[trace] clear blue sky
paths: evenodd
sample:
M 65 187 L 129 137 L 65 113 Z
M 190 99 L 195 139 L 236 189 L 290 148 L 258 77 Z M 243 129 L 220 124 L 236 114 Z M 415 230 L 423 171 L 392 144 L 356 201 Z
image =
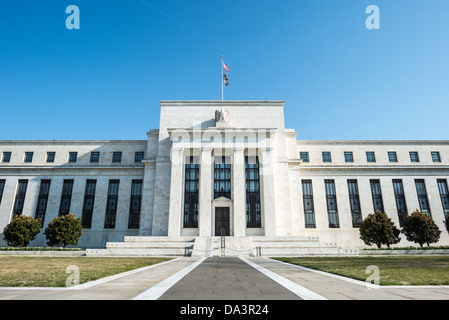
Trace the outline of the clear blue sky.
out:
M 225 100 L 285 100 L 286 127 L 297 130 L 299 139 L 425 139 L 448 140 L 449 114 L 449 0 L 153 0 L 1 0 L 0 7 L 0 140 L 45 139 L 69 140 L 96 139 L 146 139 L 146 132 L 151 128 L 159 128 L 159 100 L 220 100 L 221 94 L 220 54 L 230 67 L 229 76 L 230 86 L 225 89 Z M 380 30 L 367 30 L 365 8 L 373 3 L 380 8 Z M 74 4 L 80 8 L 80 30 L 67 30 L 65 7 Z

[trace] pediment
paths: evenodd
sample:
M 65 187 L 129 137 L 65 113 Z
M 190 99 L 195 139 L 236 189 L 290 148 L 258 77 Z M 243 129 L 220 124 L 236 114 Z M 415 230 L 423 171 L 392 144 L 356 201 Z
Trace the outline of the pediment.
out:
M 230 205 L 232 204 L 232 200 L 223 196 L 222 196 L 218 198 L 213 200 L 212 202 L 215 206 L 220 205 L 225 206 Z

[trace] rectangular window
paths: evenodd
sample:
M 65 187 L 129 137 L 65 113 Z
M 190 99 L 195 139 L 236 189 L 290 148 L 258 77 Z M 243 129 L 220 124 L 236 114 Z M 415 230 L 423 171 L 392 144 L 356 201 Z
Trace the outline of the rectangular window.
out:
M 28 180 L 19 180 L 18 183 L 18 187 L 15 199 L 15 201 L 13 209 L 13 216 L 15 217 L 22 214 L 25 198 L 27 188 Z
M 432 152 L 431 153 L 432 161 L 435 162 L 441 162 L 440 153 L 438 151 L 434 151 Z
M 121 163 L 122 156 L 122 152 L 113 152 L 112 163 Z
M 339 228 L 339 221 L 337 205 L 336 197 L 335 184 L 334 180 L 324 180 L 325 184 L 326 198 L 328 213 L 329 224 L 329 228 Z
M 188 160 L 185 165 L 185 179 L 184 202 L 184 228 L 197 228 L 198 226 L 199 195 L 199 165 L 193 156 L 190 156 Z
M 94 152 L 91 152 L 90 157 L 90 163 L 98 163 L 99 161 L 100 152 L 96 151 L 92 151 Z
M 308 228 L 316 228 L 314 210 L 313 197 L 312 184 L 312 180 L 302 180 L 303 203 L 304 207 L 305 223 L 305 227 Z
M 322 161 L 325 162 L 332 162 L 331 159 L 331 153 L 329 152 L 322 152 Z
M 4 179 L 0 179 L 0 205 L 1 203 L 3 193 L 6 180 Z
M 354 228 L 358 228 L 360 225 L 362 221 L 362 217 L 361 210 L 360 201 L 358 189 L 358 185 L 357 180 L 353 179 L 347 179 L 349 195 L 350 204 L 352 219 L 352 224 Z
M 46 162 L 49 163 L 54 163 L 55 159 L 55 152 L 47 152 L 47 157 Z
M 430 207 L 429 205 L 424 179 L 415 179 L 415 183 L 420 207 L 420 211 L 430 217 L 431 217 Z
M 104 227 L 105 229 L 110 228 L 115 228 L 116 217 L 117 209 L 118 196 L 119 186 L 119 180 L 110 180 L 109 183 L 107 202 Z
M 259 164 L 258 157 L 251 157 L 245 156 L 245 165 L 246 187 L 246 219 L 248 228 L 261 228 L 261 214 L 260 191 L 260 187 Z
M 83 228 L 91 228 L 93 214 L 95 197 L 96 187 L 97 180 L 93 179 L 87 179 L 86 184 L 84 198 L 82 216 L 82 224 Z
M 63 186 L 62 191 L 61 200 L 59 212 L 59 216 L 66 215 L 70 213 L 70 209 L 72 193 L 74 181 L 73 179 L 65 179 L 63 182 Z
M 397 156 L 396 152 L 390 151 L 392 152 L 388 152 L 389 163 L 390 162 L 397 162 Z
M 411 162 L 419 162 L 418 152 L 410 152 L 410 156 Z
M 25 156 L 24 161 L 26 163 L 31 163 L 33 158 L 33 152 L 25 152 Z
M 69 152 L 69 158 L 68 162 L 71 163 L 76 163 L 77 161 L 77 152 Z
M 344 154 L 345 162 L 350 163 L 354 162 L 353 157 L 353 153 L 351 152 L 344 152 Z
M 144 152 L 135 152 L 135 163 L 141 163 L 144 158 Z
M 300 152 L 300 159 L 302 159 L 304 163 L 308 163 L 309 161 L 309 153 L 307 152 Z
M 373 200 L 374 212 L 378 210 L 382 212 L 384 212 L 383 202 L 382 195 L 381 191 L 380 180 L 376 179 L 372 179 L 374 180 L 370 180 L 371 191 Z
M 375 153 L 373 152 L 366 152 L 367 162 L 376 162 L 375 157 Z
M 3 152 L 2 162 L 5 163 L 9 163 L 10 161 L 11 156 L 11 152 Z
M 231 199 L 231 165 L 225 156 L 220 157 L 215 157 L 214 168 L 214 199 L 218 198 L 222 196 Z
M 40 188 L 38 198 L 36 210 L 35 215 L 35 219 L 41 219 L 41 227 L 43 226 L 45 218 L 46 211 L 48 200 L 51 181 L 52 180 L 41 180 Z
M 132 180 L 131 192 L 130 205 L 129 219 L 128 224 L 128 228 L 139 228 L 140 216 L 141 206 L 142 190 L 143 180 Z
M 449 215 L 449 194 L 448 190 L 447 181 L 446 179 L 437 179 L 437 182 L 441 199 L 443 208 L 444 215 L 446 220 L 448 219 Z
M 401 179 L 393 179 L 392 182 L 393 182 L 393 186 L 395 197 L 400 227 L 403 227 L 405 219 L 407 216 L 407 209 L 404 192 L 403 188 L 403 184 Z

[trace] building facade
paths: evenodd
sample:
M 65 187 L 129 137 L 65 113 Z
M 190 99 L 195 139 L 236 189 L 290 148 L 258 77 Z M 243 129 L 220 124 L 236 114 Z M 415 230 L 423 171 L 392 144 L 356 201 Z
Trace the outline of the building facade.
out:
M 204 239 L 222 235 L 238 239 L 258 238 L 313 237 L 342 248 L 360 248 L 365 245 L 359 238 L 358 226 L 364 217 L 378 209 L 384 211 L 400 228 L 406 215 L 417 209 L 431 216 L 443 232 L 438 245 L 448 245 L 449 239 L 443 223 L 449 213 L 448 175 L 449 171 L 449 141 L 334 141 L 299 140 L 294 130 L 284 128 L 284 101 L 161 101 L 160 126 L 147 132 L 147 140 L 101 141 L 0 141 L 0 230 L 4 228 L 15 215 L 22 214 L 42 219 L 44 228 L 55 217 L 71 212 L 82 219 L 83 233 L 79 246 L 89 248 L 104 248 L 108 242 L 121 242 L 126 237 L 156 237 Z M 31 245 L 46 245 L 42 231 Z M 400 246 L 412 245 L 402 238 Z

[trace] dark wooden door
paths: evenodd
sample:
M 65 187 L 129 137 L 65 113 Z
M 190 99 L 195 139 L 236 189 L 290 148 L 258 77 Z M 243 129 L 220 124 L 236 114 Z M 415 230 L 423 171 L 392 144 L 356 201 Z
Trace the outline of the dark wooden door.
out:
M 229 211 L 229 207 L 216 207 L 215 210 L 215 236 L 222 236 L 220 235 L 229 236 L 230 234 L 230 222 Z

